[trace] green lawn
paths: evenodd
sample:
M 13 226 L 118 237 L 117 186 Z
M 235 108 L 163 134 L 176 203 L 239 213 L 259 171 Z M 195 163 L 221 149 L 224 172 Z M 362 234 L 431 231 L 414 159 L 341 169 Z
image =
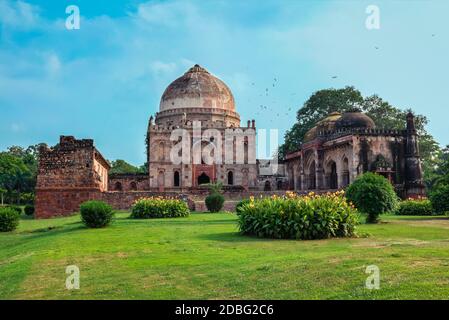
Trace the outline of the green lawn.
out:
M 187 218 L 144 220 L 130 220 L 127 213 L 119 213 L 113 226 L 103 229 L 85 229 L 79 221 L 79 216 L 47 220 L 23 219 L 17 232 L 0 234 L 0 298 L 7 299 L 261 299 L 449 299 L 449 219 L 443 218 L 386 216 L 380 225 L 361 225 L 358 229 L 363 238 L 337 239 L 314 241 L 266 240 L 238 235 L 235 214 L 193 214 Z M 380 291 L 365 289 L 365 267 L 373 264 L 378 265 L 381 273 Z M 74 264 L 81 270 L 81 289 L 69 291 L 65 287 L 65 267 Z

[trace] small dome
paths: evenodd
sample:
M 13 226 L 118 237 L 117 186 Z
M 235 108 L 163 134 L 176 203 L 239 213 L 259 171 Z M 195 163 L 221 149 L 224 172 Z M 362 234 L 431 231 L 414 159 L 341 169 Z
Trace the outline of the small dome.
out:
M 313 140 L 317 137 L 319 132 L 322 131 L 331 131 L 335 129 L 335 125 L 337 121 L 341 118 L 341 114 L 338 112 L 332 112 L 325 118 L 321 120 L 312 128 L 304 135 L 304 139 L 303 140 L 304 142 L 308 142 Z
M 359 128 L 370 129 L 375 128 L 375 124 L 374 122 L 370 117 L 363 113 L 358 111 L 356 112 L 348 112 L 344 113 L 341 117 L 336 123 L 336 128 L 339 129 L 354 129 Z
M 196 65 L 189 69 L 185 74 L 174 81 L 167 87 L 162 96 L 160 104 L 160 111 L 182 108 L 217 108 L 231 111 L 235 111 L 235 105 L 234 98 L 231 91 L 225 83 L 211 74 L 204 68 L 196 64 Z

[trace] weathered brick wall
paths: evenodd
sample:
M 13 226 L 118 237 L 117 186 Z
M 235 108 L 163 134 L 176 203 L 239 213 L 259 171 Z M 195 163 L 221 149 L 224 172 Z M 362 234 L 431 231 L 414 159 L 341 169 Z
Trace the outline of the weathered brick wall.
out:
M 55 189 L 37 190 L 35 203 L 36 205 L 35 218 L 50 218 L 60 216 L 65 216 L 73 214 L 75 212 L 79 211 L 80 204 L 89 200 L 101 200 L 101 193 L 96 189 L 72 188 L 74 189 Z
M 109 165 L 94 146 L 93 140 L 88 139 L 78 140 L 71 136 L 60 136 L 60 142 L 53 148 L 41 148 L 39 151 L 39 157 L 38 172 L 36 190 L 36 209 L 35 218 L 45 218 L 68 215 L 79 210 L 79 205 L 86 200 L 97 199 L 101 199 L 101 191 L 107 190 L 107 178 Z

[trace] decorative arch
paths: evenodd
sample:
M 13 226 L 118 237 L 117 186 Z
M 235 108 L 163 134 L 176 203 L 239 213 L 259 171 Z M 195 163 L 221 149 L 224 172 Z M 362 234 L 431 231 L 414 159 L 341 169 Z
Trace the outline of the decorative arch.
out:
M 133 181 L 130 183 L 130 190 L 135 191 L 137 191 L 137 183 Z
M 234 185 L 234 175 L 233 171 L 228 171 L 227 178 L 227 184 L 230 185 Z
M 114 185 L 114 190 L 117 191 L 122 191 L 123 189 L 121 182 L 119 182 L 117 181 Z
M 180 187 L 180 175 L 179 171 L 175 170 L 177 171 L 174 171 L 173 178 L 173 186 L 176 187 Z
M 347 157 L 345 155 L 342 160 L 342 186 L 345 187 L 349 185 L 350 183 L 349 163 L 349 161 Z
M 338 189 L 338 180 L 337 165 L 335 161 L 329 158 L 326 162 L 325 169 L 325 173 L 326 187 L 329 189 Z

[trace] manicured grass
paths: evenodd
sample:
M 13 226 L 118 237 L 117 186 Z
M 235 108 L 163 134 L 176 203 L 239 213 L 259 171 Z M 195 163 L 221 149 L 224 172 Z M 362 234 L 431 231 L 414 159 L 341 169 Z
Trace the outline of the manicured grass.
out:
M 360 225 L 361 238 L 308 241 L 260 239 L 238 235 L 235 214 L 193 214 L 187 218 L 144 220 L 127 219 L 129 213 L 119 213 L 113 225 L 104 229 L 87 229 L 80 222 L 80 216 L 47 220 L 22 220 L 19 229 L 12 233 L 0 234 L 0 298 L 7 299 L 259 299 L 447 299 L 449 295 L 449 219 L 440 217 L 408 217 L 384 216 L 384 223 L 376 225 Z M 69 291 L 65 287 L 65 267 L 76 264 L 81 270 L 81 289 Z M 366 266 L 376 264 L 381 272 L 380 290 L 365 289 Z

